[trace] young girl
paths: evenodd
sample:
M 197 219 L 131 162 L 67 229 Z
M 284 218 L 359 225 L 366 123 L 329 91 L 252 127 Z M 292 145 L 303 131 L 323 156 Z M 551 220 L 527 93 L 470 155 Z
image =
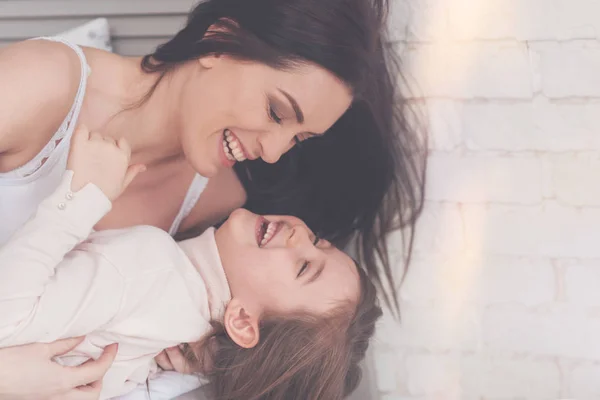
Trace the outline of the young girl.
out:
M 37 213 L 0 250 L 0 347 L 86 335 L 86 340 L 73 351 L 59 358 L 64 365 L 78 365 L 101 354 L 106 346 L 118 342 L 119 349 L 115 362 L 104 378 L 101 400 L 124 394 L 146 380 L 156 366 L 153 358 L 163 350 L 183 343 L 189 371 L 202 374 L 208 381 L 212 395 L 218 399 L 339 399 L 354 389 L 360 377 L 358 363 L 364 356 L 376 319 L 382 314 L 377 305 L 374 288 L 351 258 L 325 241 L 317 239 L 303 222 L 293 217 L 261 217 L 241 209 L 234 212 L 221 228 L 208 230 L 201 236 L 176 244 L 163 230 L 148 226 L 92 233 L 93 226 L 110 210 L 112 203 L 144 167 L 140 165 L 130 166 L 130 150 L 125 140 L 115 141 L 82 128 L 74 135 L 66 173 L 57 190 L 40 204 Z

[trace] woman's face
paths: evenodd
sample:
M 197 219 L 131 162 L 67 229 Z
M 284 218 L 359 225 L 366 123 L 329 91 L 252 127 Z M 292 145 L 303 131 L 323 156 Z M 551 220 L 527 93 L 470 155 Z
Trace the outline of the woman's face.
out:
M 295 217 L 283 216 L 271 216 L 261 217 L 243 209 L 238 209 L 232 213 L 227 221 L 217 230 L 215 237 L 220 256 L 232 294 L 252 315 L 259 315 L 266 311 L 281 313 L 303 311 L 318 314 L 326 313 L 340 304 L 356 303 L 360 294 L 359 276 L 354 260 L 325 240 L 319 240 L 302 221 Z
M 256 62 L 242 62 L 227 56 L 210 56 L 190 63 L 182 69 L 181 73 L 186 75 L 184 87 L 179 98 L 180 108 L 181 143 L 187 159 L 201 176 L 212 177 L 222 168 L 231 168 L 236 162 L 260 158 L 269 163 L 274 163 L 298 141 L 302 141 L 323 134 L 342 116 L 352 102 L 351 90 L 332 74 L 321 67 L 311 64 L 302 64 L 286 71 L 278 70 Z

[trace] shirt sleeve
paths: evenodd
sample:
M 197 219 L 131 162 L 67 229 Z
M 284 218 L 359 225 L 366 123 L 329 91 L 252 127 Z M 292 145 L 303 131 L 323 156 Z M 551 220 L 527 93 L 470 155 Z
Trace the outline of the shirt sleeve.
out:
M 71 192 L 72 171 L 66 171 L 59 187 L 40 204 L 34 216 L 19 229 L 0 249 L 0 347 L 39 341 L 51 341 L 60 338 L 62 334 L 75 335 L 87 329 L 95 317 L 81 314 L 81 309 L 96 305 L 97 286 L 112 281 L 114 285 L 110 288 L 118 292 L 119 284 L 118 273 L 99 255 L 77 250 L 76 246 L 85 240 L 92 231 L 94 226 L 111 208 L 111 202 L 96 185 L 89 184 L 76 193 Z M 106 316 L 98 315 L 96 319 L 105 319 Z M 111 302 L 103 298 L 109 307 Z

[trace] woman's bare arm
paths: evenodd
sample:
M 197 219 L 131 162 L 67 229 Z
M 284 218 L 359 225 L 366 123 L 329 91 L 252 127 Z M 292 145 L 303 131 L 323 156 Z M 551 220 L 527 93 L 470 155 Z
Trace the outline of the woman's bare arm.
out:
M 0 349 L 0 400 L 26 400 L 39 399 L 84 400 L 95 400 L 99 398 L 102 378 L 111 365 L 117 353 L 117 346 L 113 345 L 106 347 L 101 357 L 94 361 L 90 361 L 77 367 L 64 367 L 54 362 L 52 358 L 66 353 L 72 350 L 81 343 L 82 337 L 62 340 L 47 344 L 39 343 L 16 347 Z
M 14 44 L 0 50 L 0 133 L 0 172 L 10 171 L 24 164 L 35 156 L 44 146 L 56 131 L 70 110 L 79 86 L 81 70 L 80 62 L 75 52 L 64 44 L 41 40 L 33 40 Z

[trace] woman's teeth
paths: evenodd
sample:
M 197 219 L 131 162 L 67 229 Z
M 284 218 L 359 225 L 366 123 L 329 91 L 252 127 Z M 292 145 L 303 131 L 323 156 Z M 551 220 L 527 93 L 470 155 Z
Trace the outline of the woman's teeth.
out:
M 241 144 L 237 138 L 228 130 L 225 130 L 223 142 L 223 147 L 226 157 L 231 161 L 236 161 L 241 162 L 246 160 Z
M 273 222 L 269 222 L 266 229 L 262 239 L 261 242 L 261 246 L 263 246 L 271 240 L 274 235 L 275 232 L 277 227 L 277 223 Z

